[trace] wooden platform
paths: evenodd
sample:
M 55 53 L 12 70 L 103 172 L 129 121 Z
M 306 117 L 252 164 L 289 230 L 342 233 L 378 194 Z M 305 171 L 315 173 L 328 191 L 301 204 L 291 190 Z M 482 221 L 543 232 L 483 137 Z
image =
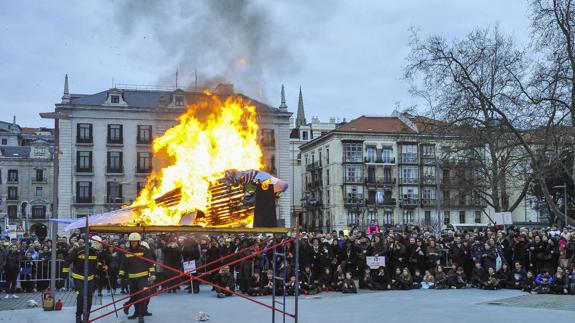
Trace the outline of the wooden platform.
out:
M 266 228 L 209 228 L 197 226 L 177 225 L 170 225 L 130 226 L 106 225 L 94 225 L 90 227 L 90 231 L 100 233 L 129 233 L 133 232 L 144 233 L 156 233 L 179 232 L 213 233 L 229 233 L 233 234 L 244 233 L 288 233 L 296 230 L 293 228 L 274 227 Z

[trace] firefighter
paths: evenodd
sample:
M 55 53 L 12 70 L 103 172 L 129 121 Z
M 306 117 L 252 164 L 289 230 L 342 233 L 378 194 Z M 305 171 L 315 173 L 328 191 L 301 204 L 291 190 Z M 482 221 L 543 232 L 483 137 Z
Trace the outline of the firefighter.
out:
M 119 275 L 121 279 L 127 275 L 130 295 L 147 288 L 146 287 L 149 283 L 155 281 L 155 268 L 153 264 L 136 256 L 152 259 L 153 257 L 150 250 L 141 245 L 141 238 L 140 234 L 135 232 L 130 234 L 128 238 L 129 244 L 128 250 L 131 254 L 126 254 L 121 257 Z M 133 319 L 138 318 L 138 323 L 143 323 L 146 312 L 146 308 L 144 302 L 139 302 L 134 304 L 135 310 L 134 314 L 127 319 Z M 127 304 L 136 302 L 145 297 L 145 292 L 131 297 Z M 124 308 L 124 312 L 127 312 L 127 308 Z
M 96 272 L 101 263 L 99 261 L 99 254 L 102 245 L 97 241 L 102 241 L 101 237 L 95 236 L 91 238 L 96 241 L 92 242 L 89 248 L 88 261 L 88 290 L 84 291 L 84 285 L 85 251 L 84 247 L 78 247 L 70 251 L 64 263 L 62 272 L 67 274 L 70 270 L 70 265 L 72 265 L 72 271 L 71 275 L 74 280 L 74 284 L 77 296 L 76 319 L 76 323 L 82 323 L 83 305 L 84 296 L 87 292 L 87 306 L 88 316 L 91 309 L 93 292 L 94 292 L 94 280 Z

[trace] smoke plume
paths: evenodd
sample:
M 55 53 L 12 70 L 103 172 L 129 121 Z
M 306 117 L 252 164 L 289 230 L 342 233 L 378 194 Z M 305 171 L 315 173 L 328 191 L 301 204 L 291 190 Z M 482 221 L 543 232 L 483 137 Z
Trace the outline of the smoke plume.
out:
M 296 68 L 290 48 L 282 36 L 281 26 L 275 23 L 270 14 L 261 4 L 246 0 L 204 0 L 200 1 L 178 0 L 131 0 L 116 2 L 115 19 L 123 33 L 129 36 L 144 34 L 152 37 L 171 59 L 167 65 L 165 75 L 160 75 L 158 82 L 162 85 L 174 85 L 175 71 L 179 71 L 180 87 L 194 87 L 196 70 L 198 75 L 199 87 L 208 88 L 221 81 L 233 82 L 236 88 L 256 97 L 263 97 L 263 85 L 268 75 L 281 75 L 292 71 Z

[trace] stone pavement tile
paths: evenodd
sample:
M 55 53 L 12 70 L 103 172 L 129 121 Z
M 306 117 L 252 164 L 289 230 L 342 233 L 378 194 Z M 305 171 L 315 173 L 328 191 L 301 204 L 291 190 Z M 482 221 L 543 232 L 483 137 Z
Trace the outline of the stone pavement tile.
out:
M 21 293 L 15 294 L 20 298 L 16 299 L 4 299 L 5 294 L 0 294 L 0 311 L 11 310 L 18 310 L 25 309 L 29 308 L 28 303 L 29 300 L 33 300 L 37 302 L 39 307 L 42 307 L 42 294 L 38 292 L 36 293 Z M 63 302 L 63 306 L 74 306 L 76 296 L 75 292 L 71 291 L 67 292 L 56 292 L 55 302 L 59 299 Z

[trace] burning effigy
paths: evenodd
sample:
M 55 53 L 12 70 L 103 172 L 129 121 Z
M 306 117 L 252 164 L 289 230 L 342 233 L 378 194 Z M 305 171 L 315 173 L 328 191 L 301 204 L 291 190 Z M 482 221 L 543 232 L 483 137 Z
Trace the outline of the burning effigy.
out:
M 262 159 L 262 151 L 258 144 L 258 125 L 256 121 L 256 107 L 238 97 L 228 97 L 223 101 L 217 96 L 208 94 L 207 99 L 189 106 L 187 110 L 179 119 L 179 123 L 154 140 L 153 145 L 154 154 L 159 157 L 164 165 L 150 175 L 145 186 L 131 205 L 127 205 L 118 210 L 91 216 L 88 221 L 90 225 L 154 226 L 169 225 L 188 225 L 213 228 L 276 226 L 275 202 L 287 188 L 286 182 L 260 170 L 263 166 Z M 68 225 L 65 230 L 80 228 L 85 226 L 85 220 L 79 220 Z

